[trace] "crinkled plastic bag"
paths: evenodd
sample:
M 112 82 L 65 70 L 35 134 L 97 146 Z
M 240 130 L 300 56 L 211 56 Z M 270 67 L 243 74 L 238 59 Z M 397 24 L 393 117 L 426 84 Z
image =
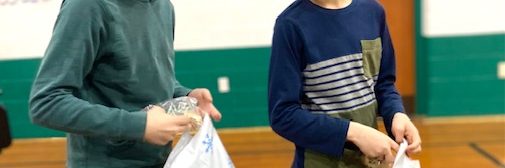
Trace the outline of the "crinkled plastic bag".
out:
M 208 114 L 205 114 L 202 125 L 198 132 L 192 137 L 187 131 L 181 137 L 176 145 L 170 154 L 163 168 L 234 168 L 234 165 L 228 154 L 225 149 L 212 123 Z
M 395 158 L 394 165 L 393 163 L 393 168 L 420 168 L 420 162 L 417 160 L 412 160 L 406 155 L 406 151 L 408 144 L 406 140 L 404 138 L 404 140 L 400 145 L 399 149 Z
M 158 105 L 164 109 L 167 113 L 168 114 L 172 116 L 176 116 L 183 115 L 192 118 L 193 122 L 193 127 L 194 131 L 201 126 L 202 122 L 202 118 L 198 111 L 198 107 L 197 106 L 198 102 L 195 98 L 191 97 L 183 96 L 185 97 L 180 97 L 173 99 L 168 100 L 160 103 Z

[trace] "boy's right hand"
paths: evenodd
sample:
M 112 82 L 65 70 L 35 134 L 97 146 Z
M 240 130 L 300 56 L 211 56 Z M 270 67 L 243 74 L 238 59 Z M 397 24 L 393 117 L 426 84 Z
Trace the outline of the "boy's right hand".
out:
M 169 142 L 174 139 L 177 134 L 180 134 L 187 130 L 191 129 L 191 122 L 192 122 L 191 118 L 184 116 L 171 116 L 167 114 L 164 109 L 158 106 L 154 106 L 147 111 L 147 118 L 145 132 L 144 136 L 144 140 L 151 144 L 160 145 L 165 145 Z
M 373 128 L 354 122 L 350 122 L 349 128 L 348 130 L 347 139 L 356 145 L 368 158 L 372 158 L 380 160 L 382 164 L 389 165 L 394 162 L 394 156 L 391 149 L 398 151 L 399 145 L 389 137 L 383 133 Z

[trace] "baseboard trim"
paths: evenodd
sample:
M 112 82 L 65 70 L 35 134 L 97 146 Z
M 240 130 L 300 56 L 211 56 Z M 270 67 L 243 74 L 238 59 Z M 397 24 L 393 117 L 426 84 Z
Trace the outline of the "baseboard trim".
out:
M 422 123 L 427 125 L 446 124 L 454 124 L 475 123 L 505 123 L 505 114 L 503 115 L 484 115 L 464 116 L 460 116 L 440 117 L 418 117 L 418 119 L 420 119 Z

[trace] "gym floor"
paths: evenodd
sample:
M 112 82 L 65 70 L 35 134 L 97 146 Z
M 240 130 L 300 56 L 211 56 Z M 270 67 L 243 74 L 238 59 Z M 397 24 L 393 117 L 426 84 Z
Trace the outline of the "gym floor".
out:
M 482 168 L 505 168 L 505 116 L 488 116 L 486 117 L 431 118 L 421 118 L 413 119 L 420 132 L 423 142 L 423 152 L 412 157 L 421 161 L 421 168 L 455 168 L 466 167 L 471 168 L 475 167 Z M 237 168 L 255 168 L 259 167 L 278 168 L 290 167 L 294 150 L 293 145 L 277 135 L 268 127 L 259 127 L 259 128 L 219 129 L 220 137 Z M 46 138 L 42 139 L 22 139 L 14 140 L 12 145 L 0 154 L 0 168 L 55 168 L 64 167 L 65 161 L 65 138 Z

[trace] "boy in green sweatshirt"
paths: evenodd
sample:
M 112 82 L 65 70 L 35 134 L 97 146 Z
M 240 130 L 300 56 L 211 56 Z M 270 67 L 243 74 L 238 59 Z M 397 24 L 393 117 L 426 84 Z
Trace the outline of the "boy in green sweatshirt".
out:
M 170 151 L 171 141 L 177 133 L 181 133 L 190 126 L 191 119 L 187 117 L 169 117 L 161 107 L 150 108 L 147 112 L 143 110 L 146 106 L 176 97 L 185 96 L 195 97 L 199 102 L 199 107 L 210 114 L 214 119 L 219 120 L 222 116 L 212 103 L 212 97 L 207 89 L 189 89 L 182 86 L 175 78 L 173 41 L 174 35 L 174 15 L 172 3 L 167 0 L 64 0 L 54 28 L 52 37 L 41 64 L 30 95 L 30 116 L 33 123 L 46 127 L 67 132 L 67 167 L 108 167 L 162 167 Z

